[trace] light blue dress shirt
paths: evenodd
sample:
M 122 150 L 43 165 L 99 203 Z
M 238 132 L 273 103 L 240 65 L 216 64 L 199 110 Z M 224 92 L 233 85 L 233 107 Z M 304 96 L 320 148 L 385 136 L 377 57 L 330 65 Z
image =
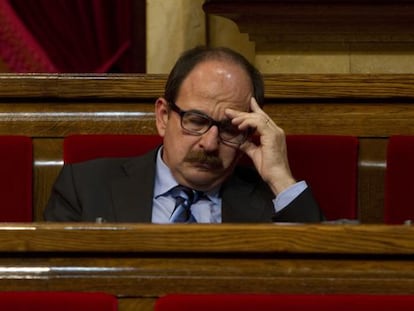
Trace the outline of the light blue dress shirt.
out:
M 158 151 L 156 162 L 156 170 L 154 192 L 152 216 L 152 223 L 170 223 L 169 219 L 174 209 L 175 203 L 175 199 L 167 192 L 178 184 L 171 173 L 170 169 L 166 165 L 161 158 L 162 146 Z M 219 188 L 218 188 L 206 193 L 206 197 L 198 201 L 191 206 L 191 211 L 198 223 L 222 223 L 221 212 L 221 199 L 219 196 Z M 285 207 L 307 188 L 307 185 L 305 181 L 300 181 L 282 192 L 273 200 L 275 211 L 278 212 Z

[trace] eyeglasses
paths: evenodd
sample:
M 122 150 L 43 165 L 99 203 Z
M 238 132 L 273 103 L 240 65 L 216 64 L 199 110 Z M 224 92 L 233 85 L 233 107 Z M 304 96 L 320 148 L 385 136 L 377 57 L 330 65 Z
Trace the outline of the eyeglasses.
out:
M 241 131 L 235 126 L 231 122 L 231 120 L 217 121 L 206 115 L 196 110 L 191 110 L 185 111 L 181 109 L 174 103 L 169 103 L 172 110 L 179 114 L 181 121 L 181 126 L 184 130 L 190 134 L 200 136 L 207 132 L 213 126 L 217 126 L 220 138 L 223 143 L 234 146 L 238 146 L 244 143 L 247 139 L 251 131 Z

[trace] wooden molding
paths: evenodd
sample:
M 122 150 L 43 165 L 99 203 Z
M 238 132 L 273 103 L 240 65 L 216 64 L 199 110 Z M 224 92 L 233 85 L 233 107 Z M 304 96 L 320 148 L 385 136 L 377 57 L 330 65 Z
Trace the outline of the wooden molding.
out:
M 358 293 L 414 294 L 414 230 L 411 226 L 347 225 L 295 225 L 291 224 L 245 225 L 168 225 L 64 223 L 56 224 L 36 224 L 0 224 L 0 285 L 3 290 L 21 290 L 104 291 L 116 295 L 120 301 L 131 299 L 130 303 L 152 305 L 149 300 L 172 292 L 193 293 L 241 293 L 245 292 L 268 293 Z
M 116 101 L 118 99 L 126 102 L 131 101 L 139 102 L 146 101 L 152 103 L 158 97 L 163 95 L 167 74 L 17 74 L 2 73 L 0 77 L 0 102 L 7 102 L 10 98 L 15 102 L 23 102 L 27 99 L 44 102 L 72 100 L 89 101 L 93 99 Z M 395 99 L 414 98 L 414 74 L 264 74 L 265 92 L 265 98 L 271 100 L 290 99 L 307 101 L 311 99 Z
M 207 0 L 202 7 L 207 14 L 217 15 L 232 20 L 238 25 L 240 32 L 249 34 L 250 39 L 255 42 L 258 51 L 275 47 L 282 42 L 385 42 L 414 42 L 414 2 L 405 0 L 381 0 L 377 1 L 367 0 L 356 1 L 316 0 L 263 1 L 247 0 L 243 1 L 229 0 Z

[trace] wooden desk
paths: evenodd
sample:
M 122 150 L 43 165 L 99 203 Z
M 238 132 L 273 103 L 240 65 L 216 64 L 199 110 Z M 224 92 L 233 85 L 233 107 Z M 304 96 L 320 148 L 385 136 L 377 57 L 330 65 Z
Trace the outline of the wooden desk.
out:
M 170 292 L 217 293 L 223 292 L 298 293 L 414 293 L 414 226 L 360 225 L 334 225 L 330 224 L 312 225 L 285 224 L 235 225 L 167 225 L 137 224 L 36 223 L 32 224 L 0 224 L 0 289 L 5 290 L 70 290 L 110 292 L 118 296 L 121 310 L 151 310 L 156 297 Z

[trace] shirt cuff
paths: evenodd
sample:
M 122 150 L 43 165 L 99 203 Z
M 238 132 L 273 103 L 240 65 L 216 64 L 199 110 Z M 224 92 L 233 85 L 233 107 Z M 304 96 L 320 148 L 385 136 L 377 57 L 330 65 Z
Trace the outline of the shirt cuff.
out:
M 273 201 L 276 213 L 280 211 L 288 205 L 304 191 L 308 186 L 306 182 L 307 181 L 300 181 L 291 186 L 280 193 L 276 197 Z

